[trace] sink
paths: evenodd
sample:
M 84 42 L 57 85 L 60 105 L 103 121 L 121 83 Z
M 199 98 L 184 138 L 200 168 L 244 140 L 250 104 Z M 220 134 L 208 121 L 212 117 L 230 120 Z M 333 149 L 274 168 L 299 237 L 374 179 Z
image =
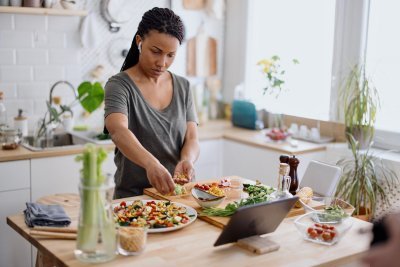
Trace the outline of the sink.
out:
M 113 144 L 113 143 L 109 136 L 107 135 L 102 134 L 100 131 L 89 130 L 87 131 L 71 131 L 71 134 L 75 137 L 86 141 L 87 142 L 93 143 L 96 144 L 104 144 L 102 145 L 109 144 Z
M 51 150 L 68 149 L 81 147 L 86 143 L 88 143 L 88 140 L 85 140 L 81 138 L 70 133 L 62 133 L 58 134 L 55 134 L 53 138 L 53 139 L 48 142 L 44 141 L 43 139 L 39 145 L 33 143 L 34 138 L 32 137 L 34 136 L 27 136 L 22 144 L 24 147 L 32 151 L 46 151 Z

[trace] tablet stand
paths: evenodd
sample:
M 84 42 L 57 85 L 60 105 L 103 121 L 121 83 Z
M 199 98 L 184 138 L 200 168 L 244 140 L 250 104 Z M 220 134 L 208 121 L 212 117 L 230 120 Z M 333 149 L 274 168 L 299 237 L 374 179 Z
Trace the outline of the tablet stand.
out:
M 275 251 L 279 249 L 280 245 L 271 240 L 267 237 L 262 237 L 258 235 L 253 236 L 241 239 L 238 240 L 236 244 L 240 247 L 242 248 L 250 251 L 257 254 L 263 254 Z

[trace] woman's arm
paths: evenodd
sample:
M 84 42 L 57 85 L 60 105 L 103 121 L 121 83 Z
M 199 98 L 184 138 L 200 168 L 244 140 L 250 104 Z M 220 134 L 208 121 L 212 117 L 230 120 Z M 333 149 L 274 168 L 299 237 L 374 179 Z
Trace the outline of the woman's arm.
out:
M 188 176 L 189 180 L 193 179 L 195 175 L 194 170 L 194 166 L 193 166 L 199 155 L 200 150 L 199 145 L 197 130 L 197 124 L 191 121 L 187 123 L 187 127 L 184 144 L 181 151 L 180 157 L 180 161 L 175 169 L 174 176 L 175 177 L 180 174 L 185 174 Z
M 151 185 L 155 187 L 160 193 L 165 194 L 170 193 L 174 191 L 175 186 L 171 176 L 166 168 L 149 152 L 144 148 L 136 137 L 128 128 L 128 120 L 127 116 L 121 113 L 112 113 L 105 118 L 105 123 L 113 141 L 118 148 L 129 160 L 142 167 L 146 170 L 147 176 Z

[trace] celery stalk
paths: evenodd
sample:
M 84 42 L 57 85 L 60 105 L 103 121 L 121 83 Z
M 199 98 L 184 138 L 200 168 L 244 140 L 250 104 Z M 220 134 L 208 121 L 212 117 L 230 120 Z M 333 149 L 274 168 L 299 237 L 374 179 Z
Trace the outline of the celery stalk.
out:
M 102 173 L 101 167 L 108 154 L 103 150 L 105 149 L 95 147 L 93 144 L 87 144 L 82 155 L 78 156 L 75 160 L 83 162 L 83 167 L 81 171 L 82 178 L 81 199 L 81 211 L 77 242 L 77 247 L 84 251 L 95 251 L 98 245 L 98 241 L 101 239 L 105 246 L 108 246 L 107 251 L 109 251 L 115 248 L 115 231 L 112 219 L 107 216 L 107 211 L 105 208 L 106 200 L 102 190 L 98 189 L 103 185 L 105 178 Z

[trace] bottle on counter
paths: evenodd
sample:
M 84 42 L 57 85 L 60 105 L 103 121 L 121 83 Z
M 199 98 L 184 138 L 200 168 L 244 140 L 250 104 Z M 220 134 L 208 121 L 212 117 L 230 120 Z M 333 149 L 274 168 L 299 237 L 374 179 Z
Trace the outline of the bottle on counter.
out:
M 26 117 L 22 115 L 23 111 L 22 109 L 18 109 L 18 116 L 16 117 L 14 117 L 14 127 L 15 129 L 20 131 L 22 135 L 22 137 L 26 137 L 28 134 L 28 122 L 27 117 Z
M 281 162 L 279 166 L 279 170 L 277 182 L 277 190 L 272 193 L 271 195 L 274 199 L 278 199 L 291 197 L 291 195 L 288 190 L 290 186 L 291 180 L 290 176 L 288 176 L 289 170 L 289 166 L 287 163 L 283 163 Z
M 1 90 L 0 92 L 0 130 L 7 127 L 7 113 L 6 108 L 4 102 L 4 94 Z
M 294 157 L 296 156 L 294 154 L 293 156 L 289 158 L 289 167 L 290 165 L 289 176 L 291 177 L 291 181 L 289 191 L 292 195 L 295 195 L 297 192 L 299 185 L 299 183 L 297 173 L 297 169 L 300 162 L 298 158 Z

